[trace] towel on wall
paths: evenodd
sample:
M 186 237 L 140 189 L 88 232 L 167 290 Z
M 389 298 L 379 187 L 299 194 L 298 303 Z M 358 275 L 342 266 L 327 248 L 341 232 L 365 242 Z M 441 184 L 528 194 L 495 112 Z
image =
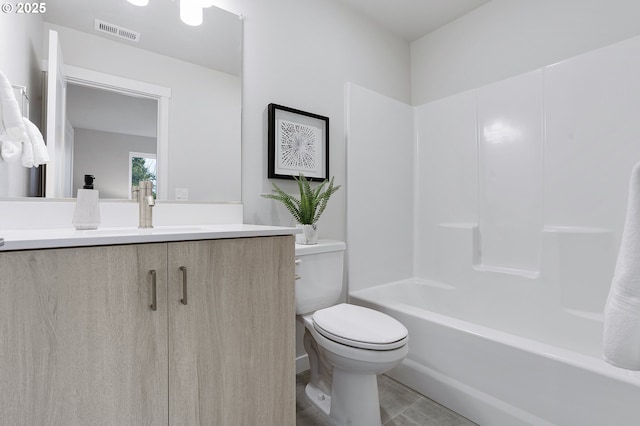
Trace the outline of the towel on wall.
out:
M 9 162 L 14 162 L 21 158 L 22 148 L 22 142 L 18 143 L 10 140 L 4 140 L 0 133 L 0 155 L 4 161 Z
M 631 174 L 626 215 L 621 244 L 611 285 L 604 312 L 604 332 L 603 336 L 604 350 L 604 359 L 614 366 L 631 370 L 640 370 L 640 162 L 634 166 Z
M 23 145 L 22 164 L 26 167 L 37 167 L 48 162 L 49 162 L 49 155 L 42 134 L 35 124 L 32 123 L 28 118 L 24 117 L 23 119 L 28 139 Z
M 21 160 L 22 166 L 29 168 L 34 167 L 34 153 L 33 144 L 28 134 L 28 140 L 24 141 L 22 145 L 22 149 Z M 25 124 L 27 120 L 25 117 Z
M 32 167 L 36 167 L 49 161 L 49 155 L 40 130 L 27 117 L 23 117 L 12 86 L 5 74 L 0 70 L 0 157 L 7 162 L 12 162 L 20 159 L 23 166 L 28 168 Z
M 15 140 L 24 140 L 26 130 L 24 125 L 23 118 L 19 105 L 15 97 L 13 87 L 3 72 L 0 70 L 0 106 L 2 110 L 1 116 L 4 130 L 7 135 L 8 139 Z
M 0 154 L 4 160 L 9 162 L 16 161 L 21 157 L 23 142 L 27 141 L 26 129 L 24 123 L 22 115 L 11 84 L 3 72 L 0 71 Z
M 20 157 L 22 150 L 22 140 L 17 140 L 9 135 L 9 134 L 6 130 L 2 120 L 3 116 L 3 111 L 2 104 L 0 101 L 0 158 L 7 162 L 12 162 L 17 161 Z

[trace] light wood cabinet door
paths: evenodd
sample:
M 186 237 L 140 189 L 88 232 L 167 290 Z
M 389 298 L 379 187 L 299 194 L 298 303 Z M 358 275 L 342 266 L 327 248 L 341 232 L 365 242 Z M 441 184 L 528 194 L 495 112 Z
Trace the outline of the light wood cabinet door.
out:
M 295 322 L 294 287 L 294 249 L 293 236 L 283 236 L 173 243 L 168 244 L 169 281 L 168 300 L 169 322 L 169 413 L 171 426 L 254 425 L 286 426 L 295 424 L 295 405 L 294 326 Z M 186 306 L 182 301 L 184 297 L 183 279 L 185 272 L 186 267 Z
M 57 425 L 63 426 L 86 425 L 122 426 L 127 425 L 166 425 L 168 417 L 167 353 L 166 244 L 151 244 L 10 252 L 0 253 L 0 425 L 12 426 Z M 152 277 L 149 270 L 156 270 L 157 310 L 152 311 Z

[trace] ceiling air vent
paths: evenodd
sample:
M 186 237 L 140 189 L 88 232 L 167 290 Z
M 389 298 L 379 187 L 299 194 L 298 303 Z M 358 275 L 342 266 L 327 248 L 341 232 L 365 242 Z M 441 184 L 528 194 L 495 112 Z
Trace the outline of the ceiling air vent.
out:
M 97 19 L 95 19 L 95 29 L 102 32 L 106 33 L 135 42 L 139 42 L 140 37 L 140 33 L 117 25 L 108 23 Z

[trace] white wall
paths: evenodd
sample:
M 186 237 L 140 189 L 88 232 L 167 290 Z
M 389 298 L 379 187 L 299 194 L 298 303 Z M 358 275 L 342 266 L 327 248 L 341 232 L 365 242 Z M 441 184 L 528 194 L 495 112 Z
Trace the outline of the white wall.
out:
M 267 174 L 267 104 L 274 103 L 330 117 L 330 175 L 335 177 L 335 183 L 344 186 L 332 197 L 319 223 L 319 237 L 346 240 L 346 201 L 345 118 L 344 85 L 350 81 L 372 89 L 387 96 L 410 103 L 409 44 L 384 31 L 354 14 L 335 0 L 286 0 L 255 1 L 251 0 L 216 0 L 217 5 L 244 17 L 242 129 L 242 196 L 245 223 L 280 225 L 290 225 L 294 223 L 289 213 L 277 203 L 260 196 L 272 190 Z M 303 356 L 302 327 L 298 326 L 296 354 Z M 292 181 L 274 180 L 284 189 L 293 193 L 297 191 Z
M 42 17 L 38 15 L 0 13 L 0 70 L 5 74 L 12 84 L 27 86 L 30 103 L 30 120 L 40 127 L 40 112 L 42 100 L 41 70 L 42 44 Z M 28 169 L 21 166 L 19 161 L 15 163 L 7 163 L 0 159 L 0 197 L 22 197 L 28 195 Z M 21 105 L 21 99 L 17 100 Z
M 485 5 L 412 43 L 411 48 L 412 96 L 414 105 L 418 105 L 545 66 L 593 49 L 640 34 L 640 3 L 635 0 L 493 0 Z
M 477 263 L 493 267 L 514 269 L 534 273 L 538 271 L 541 257 L 540 248 L 540 238 L 543 222 L 543 71 L 538 70 L 481 87 L 476 91 L 478 176 L 478 219 L 481 236 Z M 427 134 L 426 142 L 431 141 Z
M 415 260 L 414 275 L 424 277 L 437 278 L 438 260 L 441 249 L 437 244 L 439 223 L 478 223 L 478 192 L 477 183 L 478 175 L 476 111 L 476 102 L 475 93 L 469 91 L 416 107 L 414 115 L 417 147 L 416 178 Z
M 128 199 L 130 195 L 129 166 L 129 152 L 151 153 L 156 154 L 156 139 L 147 137 L 75 128 L 74 136 L 74 162 L 73 185 L 73 197 L 77 195 L 77 189 L 83 187 L 85 174 L 95 175 L 94 187 L 100 191 L 99 198 Z
M 335 176 L 336 184 L 345 185 L 345 127 L 344 84 L 350 81 L 408 103 L 410 99 L 409 44 L 357 16 L 336 1 L 288 0 L 257 1 L 247 0 L 219 1 L 217 4 L 245 17 L 243 56 L 243 183 L 242 194 L 246 223 L 282 225 L 292 224 L 289 213 L 271 200 L 264 199 L 259 196 L 272 190 L 267 176 L 267 104 L 275 103 L 327 116 L 330 120 L 330 175 Z M 333 196 L 319 224 L 320 238 L 345 239 L 345 192 L 344 187 Z M 295 192 L 292 182 L 277 180 L 288 191 Z
M 350 292 L 377 285 L 413 277 L 414 184 L 413 161 L 414 156 L 413 129 L 413 108 L 409 105 L 353 84 L 348 84 L 346 88 L 347 118 L 347 209 L 348 279 Z
M 169 199 L 175 199 L 175 188 L 189 188 L 189 199 L 200 201 L 239 201 L 241 194 L 240 170 L 241 166 L 240 123 L 241 82 L 238 77 L 111 41 L 67 28 L 46 23 L 44 28 L 58 31 L 65 63 L 76 66 L 171 88 L 172 92 L 169 109 Z
M 537 288 L 547 288 L 546 303 L 561 301 L 563 306 L 597 313 L 602 311 L 613 272 L 613 266 L 622 235 L 631 169 L 640 159 L 640 125 L 637 116 L 640 105 L 640 35 L 627 40 L 570 58 L 562 62 L 416 107 L 418 135 L 418 189 L 416 232 L 416 276 L 445 281 L 455 285 L 488 288 L 500 281 L 512 285 L 524 277 Z

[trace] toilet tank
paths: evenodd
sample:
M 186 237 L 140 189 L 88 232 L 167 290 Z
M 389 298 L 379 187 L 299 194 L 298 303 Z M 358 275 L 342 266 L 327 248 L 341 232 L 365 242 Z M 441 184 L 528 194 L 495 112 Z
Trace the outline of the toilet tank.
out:
M 346 248 L 345 242 L 329 240 L 319 240 L 318 244 L 310 245 L 295 245 L 296 271 L 296 276 L 301 278 L 295 280 L 296 314 L 307 314 L 339 303 L 342 293 L 344 252 Z

